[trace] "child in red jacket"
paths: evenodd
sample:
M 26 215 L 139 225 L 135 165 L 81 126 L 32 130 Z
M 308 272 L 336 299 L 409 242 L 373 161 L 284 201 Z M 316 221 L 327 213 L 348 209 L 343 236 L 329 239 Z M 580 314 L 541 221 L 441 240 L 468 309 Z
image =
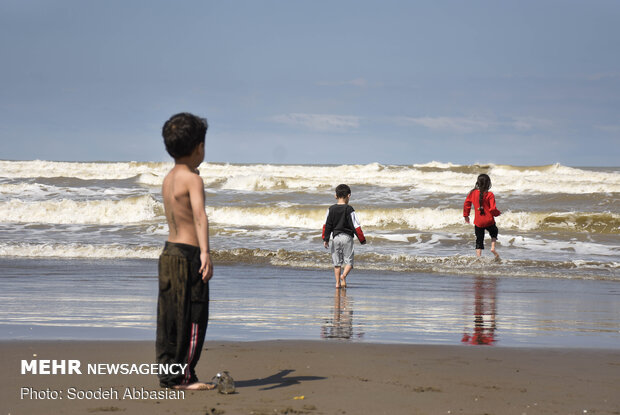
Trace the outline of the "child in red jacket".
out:
M 484 240 L 485 230 L 489 232 L 492 242 L 491 247 L 491 251 L 498 260 L 499 256 L 495 248 L 498 233 L 498 229 L 495 223 L 494 217 L 502 214 L 496 207 L 494 194 L 488 190 L 492 187 L 490 177 L 486 174 L 480 174 L 477 179 L 475 188 L 470 191 L 465 201 L 463 209 L 463 215 L 466 223 L 470 223 L 469 215 L 472 204 L 475 210 L 475 217 L 474 221 L 476 240 L 476 254 L 479 258 L 484 247 Z

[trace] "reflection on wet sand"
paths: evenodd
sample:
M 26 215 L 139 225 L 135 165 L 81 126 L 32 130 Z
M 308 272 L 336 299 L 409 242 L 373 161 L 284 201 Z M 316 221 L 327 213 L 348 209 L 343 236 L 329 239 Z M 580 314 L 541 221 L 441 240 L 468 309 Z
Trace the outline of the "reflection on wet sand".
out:
M 489 277 L 477 276 L 474 283 L 474 288 L 473 329 L 470 335 L 468 328 L 465 328 L 461 341 L 464 343 L 475 345 L 492 345 L 496 343 L 497 339 L 495 334 L 496 330 L 496 317 L 497 305 L 496 301 L 497 295 L 496 289 L 497 281 L 496 277 Z
M 361 338 L 365 334 L 362 332 L 355 332 L 353 325 L 353 301 L 347 297 L 346 288 L 335 289 L 333 313 L 333 318 L 325 319 L 321 329 L 321 338 L 330 339 L 342 339 Z

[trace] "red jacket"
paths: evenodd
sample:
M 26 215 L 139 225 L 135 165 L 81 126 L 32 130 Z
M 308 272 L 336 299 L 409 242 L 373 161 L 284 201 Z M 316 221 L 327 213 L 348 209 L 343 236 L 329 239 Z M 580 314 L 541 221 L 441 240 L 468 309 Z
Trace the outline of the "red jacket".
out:
M 495 224 L 494 216 L 500 216 L 501 212 L 496 207 L 495 198 L 493 192 L 486 192 L 483 196 L 483 201 L 484 215 L 481 215 L 479 211 L 479 190 L 475 189 L 469 193 L 464 203 L 463 212 L 463 217 L 469 217 L 471 207 L 474 206 L 475 214 L 474 225 L 482 228 L 490 226 Z

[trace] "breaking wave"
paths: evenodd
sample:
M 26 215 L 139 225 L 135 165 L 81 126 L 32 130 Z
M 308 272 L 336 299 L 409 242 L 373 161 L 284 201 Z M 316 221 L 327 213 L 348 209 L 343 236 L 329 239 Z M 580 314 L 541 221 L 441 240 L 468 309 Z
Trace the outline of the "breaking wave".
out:
M 172 167 L 172 163 L 138 162 L 93 162 L 89 163 L 81 162 L 61 162 L 51 161 L 33 160 L 31 161 L 0 161 L 0 176 L 8 178 L 41 178 L 70 177 L 85 180 L 118 180 L 130 178 L 143 174 L 150 174 L 154 173 L 164 175 Z
M 0 202 L 0 222 L 20 223 L 75 224 L 94 224 L 107 225 L 137 223 L 157 221 L 164 222 L 163 204 L 148 194 L 116 200 L 93 200 L 79 201 L 67 199 L 24 202 L 18 199 L 13 199 L 7 202 Z M 207 212 L 212 223 L 222 226 L 311 229 L 321 230 L 326 214 L 326 207 L 306 206 L 293 206 L 207 207 Z M 507 211 L 497 218 L 498 225 L 505 229 L 528 231 L 535 230 L 582 231 L 606 234 L 620 234 L 620 214 L 608 212 L 600 213 L 576 212 L 517 212 Z M 363 228 L 371 230 L 395 230 L 406 229 L 428 231 L 464 226 L 461 209 L 422 208 L 361 208 L 358 212 Z
M 478 173 L 485 172 L 492 175 L 494 188 L 501 192 L 537 194 L 558 193 L 575 194 L 620 193 L 620 171 L 595 171 L 557 165 L 526 167 L 499 165 L 472 165 L 466 166 L 449 163 L 433 162 L 408 166 L 384 165 L 378 164 L 329 166 L 323 165 L 288 165 L 204 163 L 199 169 L 207 186 L 229 190 L 246 191 L 269 191 L 288 190 L 321 191 L 332 188 L 336 185 L 335 180 L 353 185 L 370 185 L 384 187 L 406 187 L 425 192 L 452 193 L 464 193 L 472 187 Z M 120 180 L 132 178 L 145 185 L 160 186 L 172 163 L 149 162 L 81 163 L 38 161 L 0 161 L 1 176 L 8 178 L 34 178 L 71 177 L 86 180 Z
M 118 244 L 103 245 L 71 243 L 72 244 L 48 243 L 0 243 L 0 256 L 15 257 L 54 258 L 78 258 L 101 259 L 156 259 L 162 251 L 162 247 L 133 246 L 131 247 Z
M 116 200 L 106 200 L 78 201 L 65 199 L 61 200 L 53 200 L 38 202 L 26 202 L 16 199 L 6 202 L 0 202 L 0 222 L 21 223 L 75 224 L 91 224 L 106 225 L 135 223 L 152 221 L 163 215 L 163 205 L 148 195 Z

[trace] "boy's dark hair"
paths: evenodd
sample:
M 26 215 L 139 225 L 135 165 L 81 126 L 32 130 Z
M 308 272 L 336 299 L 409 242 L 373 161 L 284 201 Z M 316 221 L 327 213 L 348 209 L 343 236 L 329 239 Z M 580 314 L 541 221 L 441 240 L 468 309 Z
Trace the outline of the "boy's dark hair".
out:
M 351 190 L 349 186 L 345 184 L 341 184 L 337 186 L 335 190 L 337 199 L 342 199 L 347 197 L 347 196 L 351 194 Z
M 162 134 L 167 152 L 175 159 L 190 155 L 199 144 L 205 142 L 206 132 L 208 128 L 208 124 L 206 118 L 201 118 L 189 113 L 179 113 L 171 117 L 164 125 L 162 129 Z

